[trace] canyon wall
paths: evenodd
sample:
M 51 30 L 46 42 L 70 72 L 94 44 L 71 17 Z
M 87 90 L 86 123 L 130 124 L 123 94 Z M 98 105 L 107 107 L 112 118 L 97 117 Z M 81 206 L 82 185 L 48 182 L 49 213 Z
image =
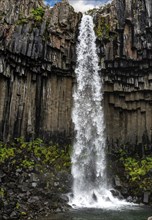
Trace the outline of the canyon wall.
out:
M 95 15 L 95 20 L 96 26 L 95 30 L 98 37 L 98 43 L 102 75 L 104 75 L 104 104 L 107 140 L 110 146 L 116 147 L 117 146 L 137 146 L 138 151 L 143 151 L 146 149 L 151 149 L 152 137 L 152 0 L 114 0 L 111 5 L 101 8 Z
M 74 72 L 76 56 L 75 55 L 75 45 L 77 36 L 78 24 L 81 18 L 81 14 L 75 13 L 73 8 L 65 0 L 57 4 L 52 8 L 45 6 L 42 1 L 24 0 L 6 0 L 0 2 L 0 139 L 5 141 L 9 140 L 13 137 L 18 137 L 23 136 L 29 139 L 39 137 L 56 142 L 63 143 L 71 141 L 72 131 L 71 115 L 72 99 L 72 92 Z
M 76 60 L 75 48 L 78 31 L 78 27 L 82 14 L 74 12 L 73 8 L 64 0 L 56 5 L 51 9 L 43 4 L 42 0 L 37 1 L 29 0 L 1 0 L 0 3 L 0 139 L 6 141 L 14 137 L 24 136 L 28 139 L 39 137 L 61 143 L 70 143 L 73 136 L 73 128 L 71 120 L 72 96 L 73 83 L 75 83 L 75 77 L 74 72 Z M 89 12 L 94 15 L 95 31 L 98 37 L 97 42 L 101 68 L 101 76 L 104 81 L 104 103 L 107 143 L 114 148 L 118 146 L 137 146 L 139 150 L 141 145 L 151 150 L 152 134 L 152 4 L 151 0 L 113 0 L 113 2 L 97 10 L 96 9 Z

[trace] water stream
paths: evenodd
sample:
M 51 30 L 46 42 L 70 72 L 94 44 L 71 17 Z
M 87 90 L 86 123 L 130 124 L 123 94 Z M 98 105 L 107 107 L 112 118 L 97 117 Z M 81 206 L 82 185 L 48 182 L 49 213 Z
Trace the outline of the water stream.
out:
M 120 201 L 116 198 L 114 198 L 108 188 L 106 174 L 105 146 L 104 123 L 104 116 L 102 104 L 103 97 L 102 88 L 102 82 L 99 73 L 98 58 L 96 44 L 96 39 L 94 31 L 94 26 L 92 17 L 84 14 L 79 29 L 79 33 L 77 49 L 77 66 L 75 71 L 77 80 L 77 83 L 75 87 L 73 97 L 74 103 L 72 115 L 75 131 L 75 140 L 73 148 L 72 161 L 72 173 L 74 181 L 73 186 L 73 196 L 70 197 L 70 204 L 74 207 L 104 208 L 115 207 L 128 204 L 124 201 Z

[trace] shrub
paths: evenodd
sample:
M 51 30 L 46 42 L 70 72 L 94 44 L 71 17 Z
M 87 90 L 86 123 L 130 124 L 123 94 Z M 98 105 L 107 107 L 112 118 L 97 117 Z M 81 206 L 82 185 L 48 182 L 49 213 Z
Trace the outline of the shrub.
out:
M 57 171 L 64 170 L 62 169 L 67 169 L 71 166 L 70 157 L 70 153 L 69 151 L 68 153 L 67 148 L 60 149 L 57 145 L 46 146 L 41 139 L 37 139 L 33 141 L 29 142 L 25 142 L 23 138 L 18 138 L 15 143 L 8 144 L 0 143 L 0 166 L 3 166 L 3 164 L 12 164 L 12 168 L 15 169 L 21 168 L 26 169 L 33 169 L 38 166 L 39 167 L 50 166 L 56 170 Z
M 32 13 L 34 20 L 38 22 L 41 22 L 44 15 L 44 9 L 41 7 L 39 7 L 35 9 L 32 9 L 31 13 Z
M 22 18 L 17 21 L 17 25 L 26 24 L 28 23 L 28 19 L 26 18 Z
M 125 170 L 129 175 L 130 179 L 130 181 L 135 183 L 139 185 L 139 188 L 146 190 L 152 189 L 151 188 L 152 180 L 150 174 L 150 173 L 152 170 L 152 158 L 150 157 L 145 157 L 144 159 L 140 160 L 135 158 L 129 157 L 124 160 L 124 164 Z
M 120 155 L 120 161 L 122 164 L 124 168 L 126 175 L 128 175 L 129 179 L 129 182 L 132 186 L 137 188 L 139 190 L 137 191 L 144 190 L 152 190 L 151 186 L 152 184 L 152 157 L 148 156 L 146 156 L 143 158 L 142 159 L 135 155 L 133 156 L 128 156 L 127 153 L 121 150 Z

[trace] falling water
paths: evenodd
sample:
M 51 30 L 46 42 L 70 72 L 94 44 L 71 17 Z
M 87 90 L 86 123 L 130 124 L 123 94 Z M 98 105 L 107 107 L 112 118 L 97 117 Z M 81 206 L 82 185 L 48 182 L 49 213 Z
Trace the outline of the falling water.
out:
M 92 17 L 84 14 L 80 25 L 77 49 L 77 66 L 75 71 L 77 79 L 77 84 L 75 88 L 73 96 L 74 102 L 72 117 L 75 129 L 76 136 L 75 141 L 73 148 L 72 161 L 72 173 L 74 181 L 73 186 L 73 196 L 70 200 L 70 205 L 78 207 L 103 207 L 116 206 L 119 202 L 119 200 L 114 198 L 109 190 L 107 190 L 107 183 L 105 171 L 106 167 L 105 155 L 104 118 L 102 104 L 103 97 L 102 88 L 103 86 L 99 74 L 98 58 L 96 50 L 96 45 L 95 43 L 96 39 L 94 31 L 94 27 Z

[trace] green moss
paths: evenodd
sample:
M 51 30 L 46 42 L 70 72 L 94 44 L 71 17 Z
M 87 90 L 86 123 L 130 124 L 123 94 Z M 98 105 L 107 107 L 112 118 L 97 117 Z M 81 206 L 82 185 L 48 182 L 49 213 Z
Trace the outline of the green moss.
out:
M 152 170 L 152 159 L 151 157 L 147 157 L 141 160 L 136 159 L 136 158 L 129 157 L 124 160 L 124 166 L 126 171 L 129 175 L 130 179 L 130 181 L 136 183 L 140 183 L 139 186 L 142 189 L 147 190 L 151 189 L 152 179 L 150 180 L 148 176 L 147 176 L 150 170 Z M 148 178 L 150 182 L 150 185 L 147 182 Z
M 101 39 L 102 38 L 109 39 L 110 25 L 107 23 L 106 22 L 105 17 L 100 16 L 98 19 L 98 21 L 95 28 L 95 32 L 97 37 Z
M 1 187 L 0 190 L 0 197 L 3 198 L 5 194 L 5 192 L 4 188 Z
M 69 146 L 62 149 L 56 145 L 53 145 L 49 146 L 43 143 L 42 139 L 37 139 L 33 141 L 29 142 L 25 142 L 23 138 L 19 138 L 15 140 L 15 143 L 13 143 L 6 145 L 7 144 L 0 143 L 0 165 L 2 165 L 5 163 L 10 164 L 8 163 L 12 163 L 13 169 L 23 168 L 28 170 L 29 169 L 34 169 L 37 167 L 41 168 L 41 167 L 49 165 L 53 168 L 58 171 L 65 169 L 69 169 L 71 165 L 70 158 L 70 151 L 66 149 L 70 149 L 70 147 Z
M 144 190 L 148 190 L 152 191 L 151 187 L 152 183 L 152 173 L 151 175 L 152 167 L 152 159 L 150 156 L 146 156 L 145 158 L 140 159 L 140 158 L 136 156 L 128 157 L 126 153 L 123 151 L 121 151 L 121 155 L 120 160 L 121 162 L 124 167 L 124 169 L 129 178 L 129 184 L 137 189 L 137 191 Z
M 21 166 L 23 166 L 25 168 L 33 168 L 34 166 L 34 161 L 26 160 L 26 159 L 22 161 Z
M 42 22 L 43 17 L 45 12 L 43 8 L 41 7 L 37 7 L 39 8 L 33 9 L 31 11 L 31 15 L 27 18 L 24 17 L 24 14 L 19 14 L 19 18 L 17 22 L 16 23 L 17 25 L 21 25 L 26 24 L 30 21 L 33 21 L 37 23 L 38 25 L 41 21 Z
M 70 168 L 71 164 L 70 159 L 70 146 L 66 146 L 64 147 L 56 145 L 50 144 L 45 144 L 41 139 L 37 139 L 29 142 L 27 142 L 22 138 L 16 138 L 13 142 L 9 143 L 4 143 L 0 142 L 0 166 L 4 174 L 4 178 L 1 185 L 0 190 L 0 200 L 3 207 L 3 201 L 13 202 L 13 208 L 19 215 L 21 219 L 27 219 L 27 217 L 31 211 L 32 203 L 31 205 L 27 202 L 28 198 L 26 197 L 18 196 L 18 193 L 24 191 L 26 187 L 30 190 L 30 196 L 36 195 L 43 186 L 46 192 L 54 192 L 58 194 L 60 192 L 64 193 L 67 192 L 67 187 L 64 181 L 67 179 L 67 173 L 70 172 Z M 13 194 L 10 194 L 8 190 L 10 186 L 12 188 Z M 23 204 L 27 205 L 27 214 L 24 209 Z M 33 183 L 36 179 L 37 187 L 33 187 Z M 47 200 L 46 195 L 42 193 L 42 197 L 44 196 L 43 200 Z M 58 184 L 54 185 L 56 181 Z
M 31 12 L 33 16 L 33 19 L 37 22 L 41 22 L 44 15 L 44 11 L 45 12 L 43 8 L 41 7 L 37 7 L 36 9 L 32 9 Z
M 2 145 L 4 144 L 0 143 L 0 163 L 2 163 L 6 161 L 6 160 L 14 157 L 15 153 L 15 148 L 11 147 L 12 148 L 8 148 L 6 144 Z
M 20 207 L 20 205 L 18 201 L 16 204 L 16 209 L 19 209 Z
M 18 20 L 16 24 L 18 25 L 27 24 L 28 23 L 28 19 L 26 18 L 22 18 Z
M 27 216 L 27 213 L 25 212 L 21 212 L 21 216 Z

